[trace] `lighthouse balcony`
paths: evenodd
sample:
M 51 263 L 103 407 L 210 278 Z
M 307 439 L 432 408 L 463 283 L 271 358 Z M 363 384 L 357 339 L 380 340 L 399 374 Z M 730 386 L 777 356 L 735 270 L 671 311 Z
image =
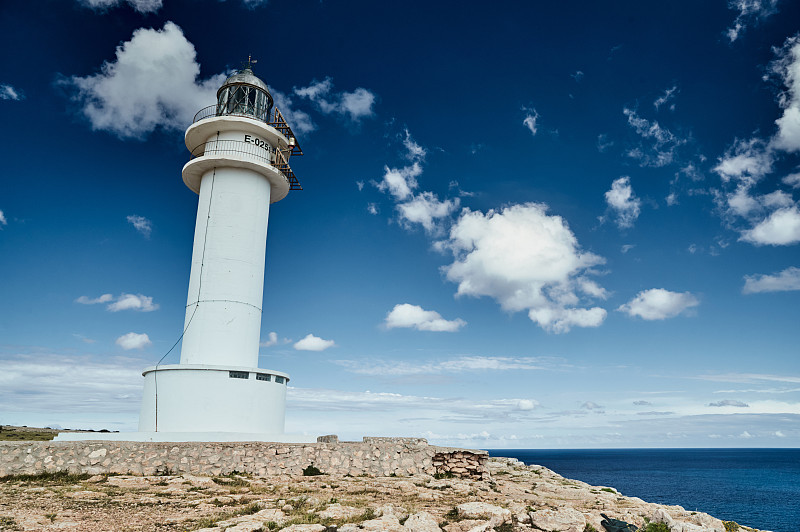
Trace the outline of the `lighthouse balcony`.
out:
M 302 150 L 297 141 L 295 135 L 278 108 L 269 106 L 260 106 L 247 102 L 243 102 L 235 104 L 228 102 L 228 104 L 219 104 L 210 106 L 202 109 L 196 113 L 193 120 L 193 124 L 208 119 L 226 116 L 232 116 L 246 118 L 265 123 L 274 128 L 288 140 L 288 145 L 291 149 L 291 155 L 299 156 L 303 154 Z
M 191 150 L 191 158 L 196 159 L 201 157 L 235 159 L 243 160 L 265 165 L 270 165 L 280 172 L 289 184 L 289 190 L 302 190 L 300 183 L 287 162 L 291 154 L 291 149 L 275 148 L 255 137 L 245 135 L 243 141 L 222 139 L 205 142 Z

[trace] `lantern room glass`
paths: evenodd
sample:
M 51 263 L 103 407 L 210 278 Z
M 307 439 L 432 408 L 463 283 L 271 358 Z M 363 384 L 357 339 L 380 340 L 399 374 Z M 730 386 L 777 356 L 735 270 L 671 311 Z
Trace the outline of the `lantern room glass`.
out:
M 272 105 L 272 100 L 265 91 L 250 85 L 230 85 L 222 90 L 219 94 L 217 106 L 217 115 L 240 115 L 251 116 L 259 120 L 269 122 Z

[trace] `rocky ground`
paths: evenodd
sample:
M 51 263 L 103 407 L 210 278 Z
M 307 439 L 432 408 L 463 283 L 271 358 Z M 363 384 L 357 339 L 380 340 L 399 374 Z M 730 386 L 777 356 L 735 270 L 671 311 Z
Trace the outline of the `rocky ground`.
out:
M 383 531 L 510 532 L 514 531 L 581 532 L 603 531 L 600 513 L 648 528 L 647 532 L 724 532 L 753 530 L 705 514 L 686 511 L 682 507 L 658 505 L 622 495 L 612 488 L 593 486 L 565 478 L 541 466 L 525 466 L 513 459 L 493 458 L 488 463 L 492 479 L 479 481 L 425 476 L 404 477 L 289 476 L 262 478 L 235 474 L 217 477 L 171 476 L 44 475 L 37 477 L 15 476 L 0 478 L 0 530 L 153 531 L 285 531 L 332 532 Z

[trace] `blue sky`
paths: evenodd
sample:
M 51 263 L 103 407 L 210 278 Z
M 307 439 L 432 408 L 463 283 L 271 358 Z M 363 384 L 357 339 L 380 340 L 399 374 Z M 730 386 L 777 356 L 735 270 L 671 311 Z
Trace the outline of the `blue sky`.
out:
M 270 85 L 278 106 L 298 133 L 305 155 L 292 161 L 304 189 L 271 206 L 260 365 L 292 374 L 287 401 L 287 431 L 314 434 L 423 436 L 436 443 L 481 447 L 795 447 L 800 442 L 800 5 L 783 0 L 528 3 L 403 3 L 228 0 L 12 0 L 0 6 L 0 134 L 4 164 L 0 187 L 0 423 L 133 430 L 137 423 L 143 368 L 157 362 L 178 339 L 183 325 L 197 198 L 181 181 L 180 170 L 189 157 L 182 135 L 196 111 L 212 103 L 221 81 L 252 53 L 257 74 Z M 164 362 L 178 361 L 178 348 Z

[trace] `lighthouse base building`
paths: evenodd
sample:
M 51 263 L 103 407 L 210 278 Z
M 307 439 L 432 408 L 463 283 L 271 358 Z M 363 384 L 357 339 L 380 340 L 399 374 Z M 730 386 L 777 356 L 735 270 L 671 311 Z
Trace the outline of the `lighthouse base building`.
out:
M 316 441 L 310 436 L 284 434 L 286 391 L 290 376 L 284 372 L 257 367 L 262 315 L 267 230 L 270 205 L 285 198 L 291 190 L 302 190 L 288 163 L 290 156 L 303 154 L 290 127 L 273 104 L 267 85 L 247 67 L 227 79 L 217 94 L 217 103 L 198 112 L 184 137 L 192 158 L 181 171 L 184 183 L 199 196 L 180 363 L 146 367 L 138 433 L 87 434 L 83 433 L 61 433 L 56 439 L 60 441 L 99 439 L 129 441 L 248 441 L 303 442 Z

